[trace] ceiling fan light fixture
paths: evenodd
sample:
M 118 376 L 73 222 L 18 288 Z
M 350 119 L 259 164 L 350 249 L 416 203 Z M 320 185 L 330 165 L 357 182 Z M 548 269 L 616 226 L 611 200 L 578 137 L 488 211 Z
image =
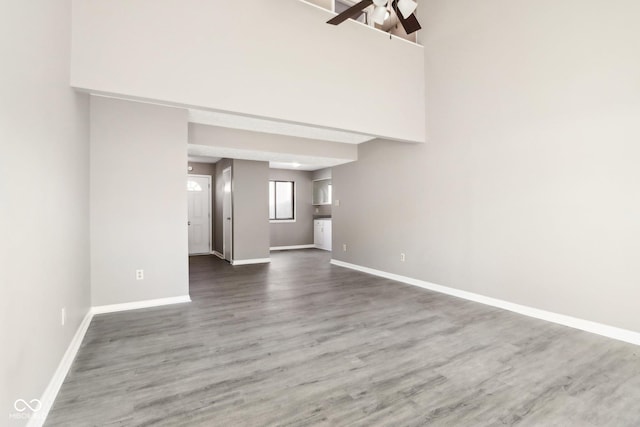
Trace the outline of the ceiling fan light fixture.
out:
M 404 18 L 406 19 L 415 12 L 415 11 L 417 7 L 418 6 L 416 2 L 412 0 L 398 0 L 397 6 L 401 13 Z
M 375 7 L 371 15 L 374 22 L 383 28 L 385 22 L 390 12 L 386 9 L 390 3 L 393 10 L 393 19 L 390 25 L 395 25 L 399 22 L 407 34 L 412 34 L 421 29 L 421 27 L 415 15 L 408 11 L 414 11 L 418 4 L 413 0 L 393 0 L 389 2 L 389 0 L 362 0 L 327 21 L 328 24 L 334 25 L 338 25 L 350 19 L 360 15 L 366 9 L 374 5 Z M 402 4 L 403 11 L 400 10 L 398 3 Z
M 379 25 L 383 25 L 385 21 L 385 20 L 388 16 L 388 12 L 385 6 L 376 6 L 374 10 L 372 15 L 373 21 Z

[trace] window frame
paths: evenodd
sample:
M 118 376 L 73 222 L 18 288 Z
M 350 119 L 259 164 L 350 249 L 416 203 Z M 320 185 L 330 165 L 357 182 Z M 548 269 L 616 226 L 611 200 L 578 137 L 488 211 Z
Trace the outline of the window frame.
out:
M 269 180 L 269 185 L 274 182 L 274 191 L 273 195 L 274 199 L 274 212 L 275 218 L 271 218 L 270 211 L 269 214 L 269 219 L 270 223 L 291 223 L 296 222 L 297 213 L 296 204 L 296 183 L 292 180 L 287 180 L 275 179 L 273 180 Z M 278 218 L 277 207 L 277 183 L 291 183 L 291 202 L 292 208 L 291 210 L 292 214 L 292 218 Z M 271 206 L 271 195 L 269 195 L 269 203 Z

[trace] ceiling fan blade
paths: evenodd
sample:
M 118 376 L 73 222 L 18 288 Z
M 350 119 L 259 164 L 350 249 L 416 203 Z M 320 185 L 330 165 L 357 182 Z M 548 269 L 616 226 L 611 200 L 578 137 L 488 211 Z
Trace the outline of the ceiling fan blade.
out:
M 329 24 L 337 25 L 345 21 L 350 18 L 355 16 L 361 12 L 367 7 L 373 4 L 373 0 L 363 0 L 339 14 L 333 18 L 326 22 Z
M 397 0 L 393 0 L 392 7 L 405 31 L 407 34 L 411 34 L 416 31 L 420 30 L 422 28 L 419 23 L 415 15 L 416 14 L 411 14 L 408 18 L 404 18 L 397 5 Z

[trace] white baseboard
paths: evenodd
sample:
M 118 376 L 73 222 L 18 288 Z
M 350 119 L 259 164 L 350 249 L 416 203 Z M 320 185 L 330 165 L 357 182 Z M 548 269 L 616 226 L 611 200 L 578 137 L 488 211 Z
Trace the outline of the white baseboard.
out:
M 41 405 L 41 409 L 30 418 L 27 424 L 28 427 L 40 427 L 44 425 L 49 412 L 68 373 L 76 356 L 93 317 L 93 313 L 90 308 L 75 333 L 56 370 L 53 376 L 40 399 Z
M 255 264 L 270 263 L 270 258 L 263 258 L 259 259 L 255 259 L 235 260 L 234 260 L 230 263 L 235 266 L 244 265 Z
M 224 260 L 224 256 L 223 254 L 219 252 L 214 250 L 214 251 L 211 252 L 211 254 L 217 256 L 219 258 Z
M 273 251 L 291 250 L 306 249 L 315 248 L 315 244 L 307 244 L 305 245 L 284 246 L 271 247 L 270 250 Z
M 640 345 L 640 333 L 591 321 L 551 312 L 481 295 L 412 278 L 365 267 L 332 259 L 331 264 L 359 271 L 445 294 L 503 309 L 527 316 L 551 322 L 592 333 L 633 344 Z
M 174 304 L 191 302 L 190 295 L 185 295 L 183 296 L 175 297 L 141 301 L 126 303 L 109 305 L 97 306 L 92 307 L 91 311 L 93 315 L 100 314 L 109 313 L 154 307 Z
M 95 306 L 90 308 L 77 330 L 54 374 L 43 394 L 41 398 L 41 409 L 28 420 L 27 427 L 39 427 L 43 426 L 50 410 L 67 375 L 77 354 L 94 315 L 108 313 L 181 303 L 191 302 L 190 295 L 184 296 L 142 301 L 130 303 L 119 304 L 100 306 Z

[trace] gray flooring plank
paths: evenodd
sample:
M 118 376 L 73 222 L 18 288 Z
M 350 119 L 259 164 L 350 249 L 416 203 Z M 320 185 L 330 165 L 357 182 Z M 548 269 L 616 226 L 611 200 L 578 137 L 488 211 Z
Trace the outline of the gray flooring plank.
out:
M 212 256 L 190 258 L 191 303 L 95 316 L 45 425 L 52 426 L 505 426 L 640 426 L 640 356 L 639 347 L 331 265 L 329 253 L 315 250 L 273 252 L 271 265 L 232 266 Z

